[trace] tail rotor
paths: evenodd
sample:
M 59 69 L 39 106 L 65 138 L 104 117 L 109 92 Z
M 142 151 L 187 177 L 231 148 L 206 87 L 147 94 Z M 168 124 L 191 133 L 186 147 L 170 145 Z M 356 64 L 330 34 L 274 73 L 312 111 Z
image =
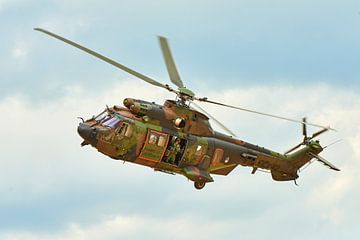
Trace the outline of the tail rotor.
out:
M 305 116 L 302 120 L 302 127 L 303 141 L 297 145 L 285 152 L 285 154 L 289 154 L 303 145 L 306 146 L 314 146 L 312 145 L 319 146 L 317 147 L 323 149 L 325 148 L 329 146 L 329 145 L 322 148 L 319 143 L 318 141 L 314 142 L 313 139 L 326 132 L 332 128 L 328 127 L 327 127 L 320 130 L 312 134 L 311 137 L 308 137 L 307 130 L 307 123 L 306 118 Z M 340 171 L 340 169 L 335 166 L 324 158 L 319 155 L 309 151 L 307 154 L 313 158 L 314 158 L 329 168 L 336 171 Z M 335 142 L 330 145 L 331 145 L 338 142 L 338 141 Z
M 285 154 L 288 154 L 292 152 L 297 149 L 303 145 L 307 146 L 308 145 L 310 144 L 311 140 L 325 132 L 329 130 L 331 130 L 331 128 L 329 127 L 324 128 L 319 131 L 312 134 L 311 137 L 308 137 L 307 130 L 307 119 L 305 116 L 302 120 L 302 127 L 303 141 L 297 145 L 285 152 Z

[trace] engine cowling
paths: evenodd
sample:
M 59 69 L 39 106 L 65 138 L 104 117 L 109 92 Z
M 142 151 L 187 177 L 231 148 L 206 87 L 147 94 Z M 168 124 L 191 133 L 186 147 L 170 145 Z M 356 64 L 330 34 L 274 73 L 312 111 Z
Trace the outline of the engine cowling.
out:
M 131 112 L 137 115 L 142 116 L 146 115 L 147 112 L 152 109 L 152 103 L 140 100 L 138 100 L 130 98 L 125 98 L 123 102 L 124 106 L 128 108 Z

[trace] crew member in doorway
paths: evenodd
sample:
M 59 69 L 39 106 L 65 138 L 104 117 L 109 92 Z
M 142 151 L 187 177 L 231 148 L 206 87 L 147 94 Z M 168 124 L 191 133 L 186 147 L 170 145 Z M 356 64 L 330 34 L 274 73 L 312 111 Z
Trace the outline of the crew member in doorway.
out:
M 170 154 L 168 158 L 168 162 L 171 164 L 174 164 L 175 162 L 177 153 L 180 152 L 181 147 L 180 144 L 180 138 L 177 138 L 174 143 L 170 152 Z

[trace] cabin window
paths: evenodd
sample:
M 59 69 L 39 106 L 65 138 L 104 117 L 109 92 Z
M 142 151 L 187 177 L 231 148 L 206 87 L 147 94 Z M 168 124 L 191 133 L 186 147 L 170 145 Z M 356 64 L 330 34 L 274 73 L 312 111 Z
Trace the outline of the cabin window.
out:
M 219 148 L 217 148 L 214 152 L 213 161 L 214 163 L 218 163 L 221 162 L 222 158 L 223 158 L 224 150 Z
M 163 134 L 158 134 L 160 133 L 151 132 L 153 133 L 150 133 L 148 141 L 149 144 L 157 145 L 159 147 L 164 147 L 166 145 L 167 141 L 167 135 Z
M 151 144 L 156 144 L 157 140 L 158 140 L 158 136 L 156 134 L 152 133 L 151 132 L 148 143 Z
M 158 145 L 160 147 L 164 147 L 166 143 L 167 138 L 166 137 L 166 136 L 161 135 L 159 136 Z
M 115 128 L 116 128 L 120 121 L 118 118 L 114 117 L 111 118 L 103 122 L 103 125 L 108 127 Z

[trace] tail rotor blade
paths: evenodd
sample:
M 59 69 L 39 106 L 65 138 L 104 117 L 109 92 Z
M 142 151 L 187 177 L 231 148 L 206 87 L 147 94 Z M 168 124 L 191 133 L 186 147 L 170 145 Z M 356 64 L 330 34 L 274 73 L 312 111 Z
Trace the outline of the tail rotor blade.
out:
M 304 140 L 308 139 L 307 138 L 307 130 L 306 121 L 306 117 L 305 117 L 301 120 L 303 121 L 302 125 L 303 129 L 302 128 L 303 132 Z
M 325 128 L 319 131 L 314 133 L 311 137 L 312 140 L 314 138 L 329 130 L 329 128 Z
M 298 148 L 302 146 L 301 145 L 305 144 L 302 142 L 292 148 L 285 152 L 284 154 L 288 154 L 288 153 L 292 152 Z

